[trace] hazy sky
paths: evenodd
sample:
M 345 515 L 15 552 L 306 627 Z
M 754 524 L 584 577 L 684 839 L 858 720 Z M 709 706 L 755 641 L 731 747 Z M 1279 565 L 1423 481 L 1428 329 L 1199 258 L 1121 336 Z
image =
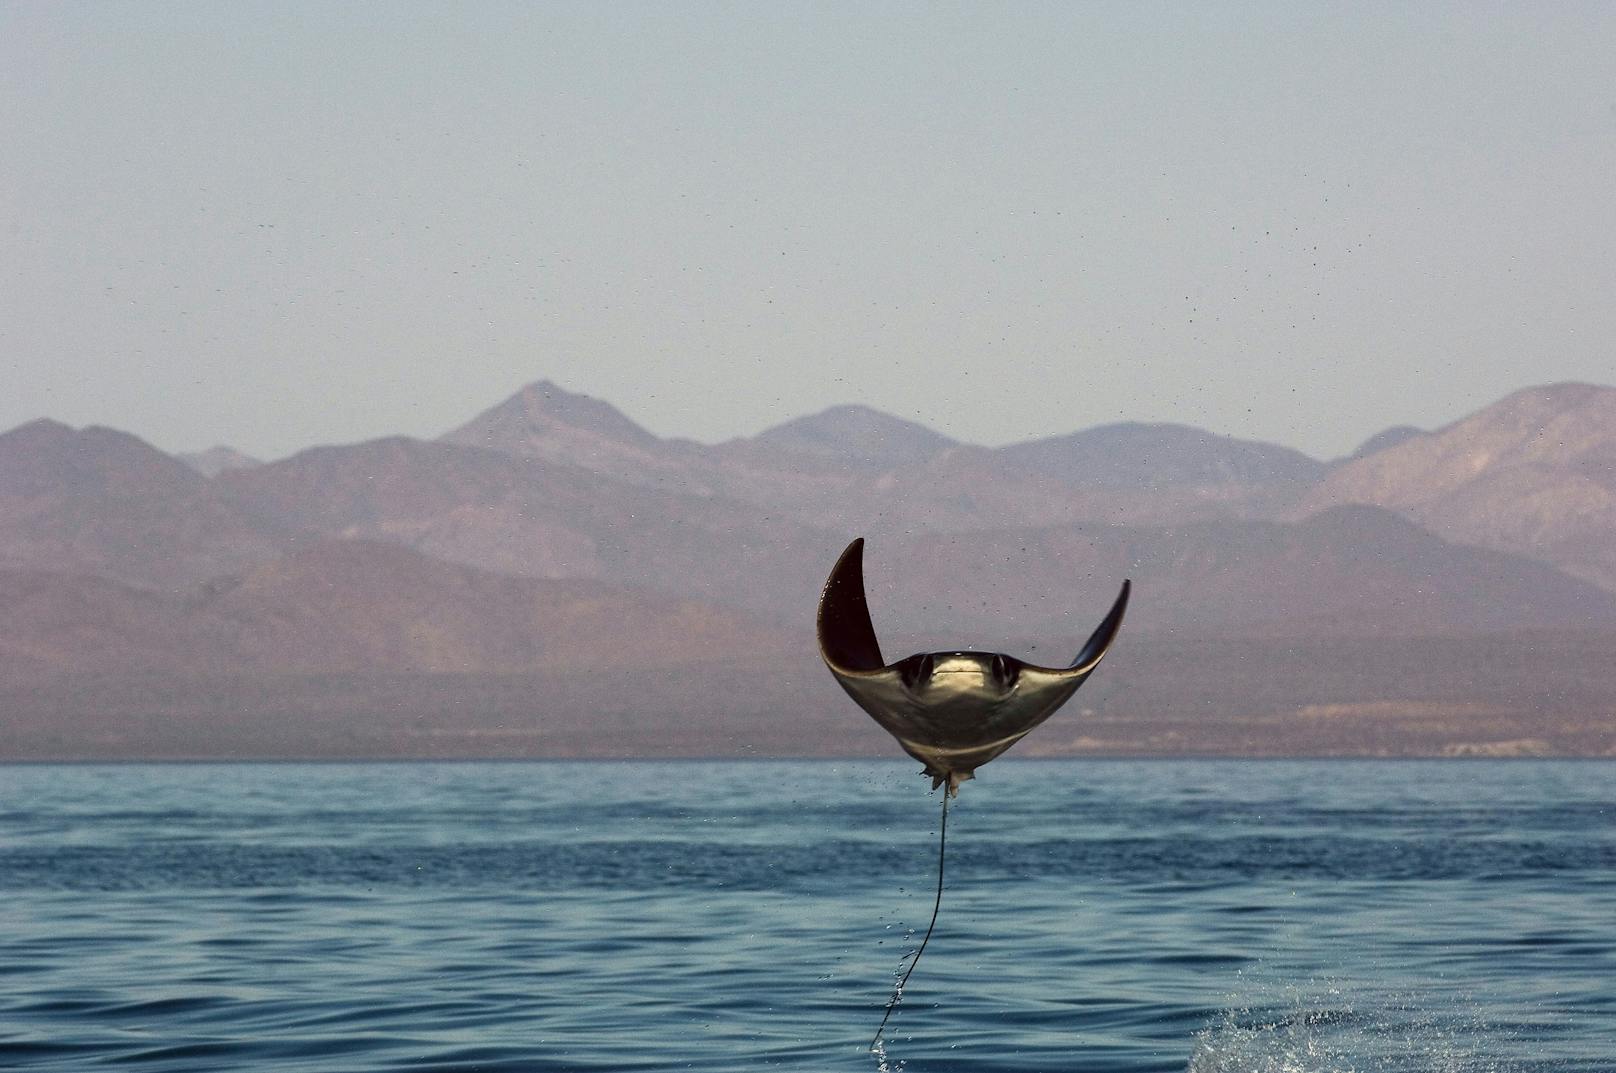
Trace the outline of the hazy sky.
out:
M 864 402 L 976 442 L 1003 443 L 1123 419 L 1177 421 L 1335 456 L 1389 423 L 1440 425 L 1529 383 L 1616 376 L 1616 5 L 1453 5 L 632 4 L 3 4 L 0 24 L 0 429 L 40 416 L 126 428 L 171 451 L 225 442 L 262 456 L 396 432 L 434 436 L 539 377 L 609 400 L 656 433 L 717 441 L 840 402 Z

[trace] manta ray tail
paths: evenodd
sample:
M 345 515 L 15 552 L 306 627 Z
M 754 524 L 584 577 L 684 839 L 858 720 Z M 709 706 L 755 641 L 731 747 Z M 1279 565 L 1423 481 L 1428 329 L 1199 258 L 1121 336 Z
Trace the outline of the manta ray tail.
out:
M 938 882 L 932 915 L 922 942 L 912 956 L 908 968 L 895 986 L 891 997 L 887 1003 L 883 1017 L 869 1048 L 872 1053 L 881 1054 L 881 1043 L 885 1028 L 894 1010 L 902 999 L 903 992 L 931 937 L 939 914 L 943 889 L 946 846 L 946 827 L 951 793 L 943 793 L 942 798 L 938 866 Z

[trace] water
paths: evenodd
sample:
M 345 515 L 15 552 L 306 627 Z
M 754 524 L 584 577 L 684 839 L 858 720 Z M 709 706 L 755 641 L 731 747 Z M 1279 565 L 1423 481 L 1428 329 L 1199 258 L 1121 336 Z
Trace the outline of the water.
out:
M 1616 1068 L 1616 766 L 1589 762 L 998 762 L 965 787 L 949 818 L 948 888 L 937 933 L 889 1027 L 884 1061 L 865 1052 L 898 968 L 932 909 L 938 802 L 909 763 L 694 763 L 0 766 L 0 1068 L 331 1071 L 912 1070 L 1248 1073 L 1606 1071 Z

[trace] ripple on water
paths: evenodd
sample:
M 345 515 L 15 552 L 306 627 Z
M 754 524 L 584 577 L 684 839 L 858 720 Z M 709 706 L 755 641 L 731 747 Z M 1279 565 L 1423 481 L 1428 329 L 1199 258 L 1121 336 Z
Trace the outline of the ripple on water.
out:
M 895 974 L 931 911 L 937 805 L 906 765 L 863 764 L 479 765 L 0 767 L 0 1068 L 63 1071 L 118 1064 L 157 1072 L 269 1068 L 284 1073 L 456 1070 L 874 1070 L 867 1047 Z M 1002 764 L 966 790 L 950 820 L 949 884 L 937 933 L 887 1032 L 890 1069 L 1252 1073 L 1586 1073 L 1613 1068 L 1616 1009 L 1616 784 L 1601 765 L 1233 764 Z

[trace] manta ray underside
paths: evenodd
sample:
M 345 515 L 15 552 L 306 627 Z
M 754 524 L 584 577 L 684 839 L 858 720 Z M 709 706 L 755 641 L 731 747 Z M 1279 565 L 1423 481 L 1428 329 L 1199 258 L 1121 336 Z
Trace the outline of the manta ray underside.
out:
M 820 653 L 831 672 L 852 699 L 898 740 L 903 749 L 922 763 L 935 788 L 946 783 L 950 797 L 957 794 L 960 783 L 973 778 L 975 769 L 1001 754 L 1064 705 L 1099 664 L 1120 628 L 1132 585 L 1126 580 L 1109 612 L 1069 668 L 1050 668 L 1033 665 L 1003 654 L 950 651 L 917 654 L 889 665 L 883 659 L 869 614 L 862 575 L 862 537 L 848 545 L 831 572 L 820 599 L 817 622 Z

